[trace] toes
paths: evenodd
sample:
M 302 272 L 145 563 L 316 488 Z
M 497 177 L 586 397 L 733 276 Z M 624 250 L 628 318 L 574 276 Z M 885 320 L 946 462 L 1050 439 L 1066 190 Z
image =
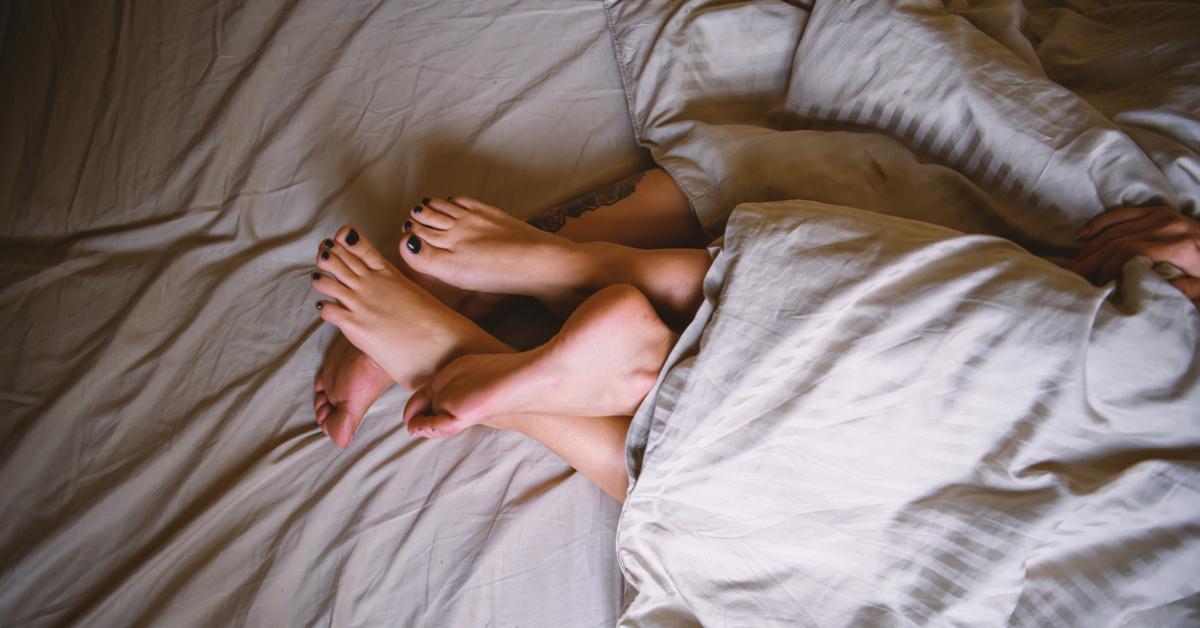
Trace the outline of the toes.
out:
M 411 435 L 427 438 L 445 438 L 456 435 L 469 426 L 467 423 L 451 415 L 440 414 L 438 415 L 419 415 L 410 420 L 408 427 Z
M 388 261 L 368 239 L 353 227 L 348 224 L 339 229 L 335 237 L 337 241 L 343 245 L 344 250 L 360 259 L 365 266 L 374 270 L 380 270 L 387 267 Z
M 449 253 L 445 250 L 432 245 L 415 233 L 403 238 L 399 245 L 399 251 L 404 261 L 416 272 L 432 276 L 440 280 L 445 281 L 438 273 L 441 258 Z
M 454 204 L 467 210 L 483 212 L 497 212 L 506 213 L 498 208 L 481 202 L 473 198 L 464 196 L 450 197 L 450 201 Z
M 451 232 L 428 227 L 419 223 L 414 223 L 411 227 L 410 233 L 415 235 L 422 241 L 422 245 L 431 245 L 438 248 L 447 248 L 451 239 Z
M 461 217 L 467 213 L 466 208 L 449 200 L 445 200 L 438 198 L 431 198 L 427 197 L 422 200 L 422 204 L 444 214 L 456 219 Z
M 414 224 L 424 225 L 430 228 L 444 230 L 449 229 L 455 225 L 455 217 L 434 208 L 428 205 L 423 204 L 414 207 L 409 217 Z
M 333 276 L 336 280 L 352 288 L 357 285 L 358 274 L 352 271 L 345 262 L 342 257 L 333 252 L 340 245 L 335 245 L 334 249 L 327 249 L 323 248 L 318 254 L 316 260 L 316 264 L 317 268 L 326 273 Z
M 320 317 L 324 320 L 340 328 L 345 321 L 349 312 L 345 307 L 335 302 L 322 300 L 316 302 L 315 306 Z
M 324 424 L 327 419 L 333 412 L 333 406 L 327 403 L 316 409 L 316 421 L 319 426 Z
M 339 242 L 333 247 L 326 250 L 336 256 L 353 272 L 358 275 L 365 275 L 369 270 L 367 266 L 361 258 L 353 252 L 349 251 L 344 245 Z
M 320 294 L 339 300 L 343 305 L 349 305 L 349 302 L 353 301 L 355 293 L 343 284 L 333 278 L 324 276 L 319 273 L 312 273 L 311 278 L 312 288 Z
M 352 444 L 355 433 L 360 425 L 363 414 L 360 410 L 344 402 L 326 419 L 322 425 L 323 430 L 337 447 L 346 448 Z

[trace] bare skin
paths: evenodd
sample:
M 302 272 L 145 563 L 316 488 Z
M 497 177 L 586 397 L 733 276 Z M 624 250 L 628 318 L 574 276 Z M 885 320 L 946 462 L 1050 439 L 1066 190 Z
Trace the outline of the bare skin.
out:
M 468 197 L 457 196 L 449 200 L 429 199 L 410 213 L 411 234 L 401 242 L 400 251 L 405 263 L 418 272 L 456 287 L 473 291 L 485 290 L 530 296 L 551 304 L 567 300 L 572 306 L 602 287 L 626 282 L 641 291 L 668 320 L 678 323 L 689 320 L 702 299 L 696 275 L 703 276 L 711 261 L 706 251 L 699 249 L 639 249 L 606 242 L 579 243 L 543 231 L 509 216 L 505 211 Z
M 616 284 L 599 291 L 575 311 L 554 338 L 538 348 L 522 353 L 471 355 L 458 358 L 437 373 L 429 386 L 415 392 L 407 404 L 404 415 L 411 434 L 427 437 L 447 437 L 493 417 L 502 415 L 631 416 L 653 385 L 659 371 L 677 336 L 660 320 L 647 300 L 633 287 Z
M 682 247 L 702 246 L 706 239 L 690 210 L 686 198 L 666 173 L 660 169 L 638 174 L 539 214 L 530 220 L 545 230 L 578 242 L 602 240 L 633 246 Z M 342 337 L 338 338 L 330 348 L 314 383 L 314 406 L 318 422 L 338 446 L 347 447 L 368 409 L 393 383 L 381 367 Z M 403 273 L 442 302 L 472 320 L 480 320 L 494 313 L 505 297 L 462 290 L 403 266 Z M 337 236 L 343 238 L 344 229 Z
M 455 357 L 468 353 L 512 351 L 507 346 L 488 335 L 460 314 L 451 310 L 407 278 L 368 241 L 349 227 L 343 227 L 332 241 L 322 242 L 315 261 L 322 273 L 313 273 L 312 286 L 317 291 L 338 301 L 318 301 L 317 306 L 321 317 L 337 326 L 353 346 L 387 349 L 373 353 L 369 362 L 336 343 L 330 352 L 341 351 L 344 366 L 317 378 L 315 403 L 318 422 L 326 434 L 340 447 L 348 447 L 366 409 L 393 381 L 411 389 L 423 385 L 429 376 Z
M 1084 244 L 1068 268 L 1099 284 L 1107 282 L 1117 277 L 1128 260 L 1137 255 L 1145 256 L 1156 262 L 1168 262 L 1184 274 L 1170 282 L 1200 309 L 1200 223 L 1174 210 L 1163 207 L 1141 207 L 1137 208 L 1118 208 L 1099 215 L 1091 220 L 1075 237 Z

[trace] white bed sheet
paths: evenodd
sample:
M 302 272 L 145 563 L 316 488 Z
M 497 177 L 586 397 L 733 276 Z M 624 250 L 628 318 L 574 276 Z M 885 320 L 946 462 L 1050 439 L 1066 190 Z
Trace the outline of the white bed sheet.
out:
M 523 215 L 646 166 L 632 136 L 602 8 L 594 2 L 389 2 L 293 0 L 238 2 L 191 0 L 159 3 L 13 2 L 0 9 L 0 444 L 0 615 L 6 625 L 173 626 L 254 625 L 612 625 L 619 611 L 621 582 L 612 554 L 617 505 L 537 443 L 481 428 L 444 443 L 410 439 L 398 419 L 406 394 L 396 389 L 381 398 L 348 452 L 330 446 L 312 422 L 311 381 L 333 331 L 314 316 L 307 279 L 318 242 L 348 221 L 385 247 L 400 235 L 401 214 L 423 195 L 470 194 Z

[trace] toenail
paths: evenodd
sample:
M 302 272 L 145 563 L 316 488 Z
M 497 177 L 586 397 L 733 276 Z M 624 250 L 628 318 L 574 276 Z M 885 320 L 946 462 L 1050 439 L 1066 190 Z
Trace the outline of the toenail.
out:
M 329 251 L 323 251 L 321 255 L 321 259 L 324 260 L 328 260 L 330 256 L 330 255 Z
M 403 230 L 407 232 L 411 230 L 412 226 L 412 222 L 410 220 L 406 220 L 403 226 Z
M 314 272 L 311 276 L 312 280 L 315 281 L 319 280 L 322 276 L 318 273 Z
M 409 237 L 406 246 L 413 254 L 417 254 L 421 251 L 422 244 L 421 240 L 416 236 L 414 235 Z
M 322 302 L 316 302 L 315 306 L 317 310 L 322 310 L 324 305 L 323 304 Z
M 346 235 L 345 240 L 348 245 L 352 246 L 356 244 L 359 240 L 359 236 L 355 229 L 351 228 Z
M 422 211 L 422 207 L 418 205 L 413 208 L 412 213 L 421 213 Z
M 431 197 L 424 197 L 420 200 L 422 204 L 427 204 L 431 201 Z
M 334 245 L 334 241 L 331 239 L 325 239 L 322 243 L 323 247 L 329 249 L 327 248 L 332 248 Z

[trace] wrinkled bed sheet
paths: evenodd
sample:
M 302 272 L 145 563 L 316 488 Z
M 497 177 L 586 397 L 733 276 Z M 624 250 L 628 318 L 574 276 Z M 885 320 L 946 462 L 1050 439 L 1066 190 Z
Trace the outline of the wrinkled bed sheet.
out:
M 1200 4 L 1183 2 L 1113 3 L 1078 1 L 1042 8 L 1040 2 L 931 0 L 789 3 L 766 0 L 678 5 L 645 1 L 605 3 L 637 135 L 687 192 L 700 220 L 715 236 L 737 203 L 805 198 L 927 221 L 968 232 L 1001 235 L 1040 252 L 1064 252 L 1076 227 L 1104 209 L 1121 205 L 1164 204 L 1196 216 L 1200 202 Z
M 436 625 L 599 626 L 616 622 L 622 587 L 613 552 L 617 505 L 537 443 L 481 428 L 445 443 L 411 440 L 398 420 L 406 391 L 385 394 L 348 452 L 331 447 L 312 422 L 311 385 L 332 329 L 317 324 L 307 279 L 318 241 L 349 221 L 385 247 L 400 235 L 399 215 L 423 195 L 470 194 L 524 215 L 647 166 L 633 139 L 601 5 L 588 2 L 391 2 L 283 0 L 235 2 L 188 0 L 156 3 L 10 2 L 0 9 L 0 470 L 0 615 L 5 625 L 169 626 Z
M 631 428 L 628 448 L 632 487 L 617 538 L 621 567 L 635 590 L 621 622 L 628 625 L 727 624 L 754 617 L 756 625 L 1070 625 L 1196 623 L 1198 542 L 1196 314 L 1142 261 L 1130 263 L 1126 285 L 1096 289 L 998 241 L 955 233 L 999 235 L 1043 256 L 1068 253 L 1075 229 L 1108 207 L 1162 203 L 1196 217 L 1200 195 L 1200 8 L 1195 3 L 885 2 L 818 2 L 605 3 L 635 131 L 686 191 L 702 225 L 719 235 L 738 204 L 804 199 L 746 213 L 705 284 L 711 304 L 684 336 L 657 392 L 643 406 Z
M 1122 288 L 1098 288 L 999 237 L 963 234 L 924 223 L 808 201 L 739 206 L 704 285 L 706 302 L 673 351 L 658 389 L 637 414 L 630 442 L 638 464 L 618 532 L 618 558 L 634 591 L 620 623 L 630 626 L 734 625 L 793 626 L 1019 625 L 1023 626 L 1194 625 L 1200 612 L 1200 359 L 1200 319 L 1191 303 L 1140 259 L 1129 262 Z

